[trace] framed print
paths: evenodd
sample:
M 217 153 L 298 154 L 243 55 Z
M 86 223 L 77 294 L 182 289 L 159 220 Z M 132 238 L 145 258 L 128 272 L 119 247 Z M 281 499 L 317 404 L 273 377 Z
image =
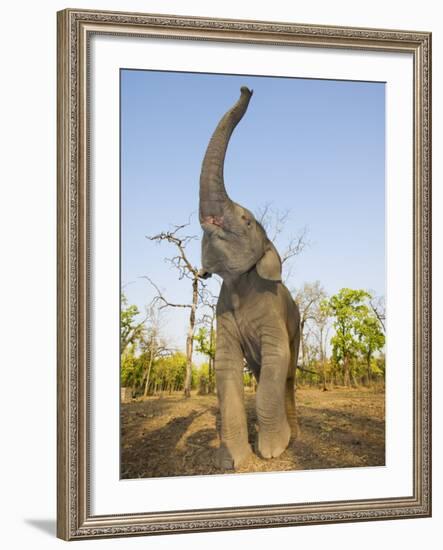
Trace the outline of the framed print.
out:
M 69 9 L 58 13 L 58 536 L 64 540 L 422 517 L 431 515 L 431 355 L 431 248 L 431 35 L 426 32 L 368 29 Z

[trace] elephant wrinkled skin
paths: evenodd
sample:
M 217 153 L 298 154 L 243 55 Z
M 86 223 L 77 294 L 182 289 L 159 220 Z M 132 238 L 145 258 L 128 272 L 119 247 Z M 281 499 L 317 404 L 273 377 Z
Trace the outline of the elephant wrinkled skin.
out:
M 231 200 L 226 191 L 223 178 L 223 168 L 226 151 L 233 130 L 246 112 L 252 93 L 248 88 L 242 86 L 240 98 L 221 119 L 208 145 L 201 170 L 199 216 L 203 232 L 201 277 L 207 277 L 217 273 L 223 280 L 217 306 L 217 345 L 215 366 L 217 391 L 221 415 L 221 442 L 219 454 L 220 467 L 227 469 L 239 467 L 250 455 L 252 449 L 249 445 L 243 391 L 243 369 L 245 360 L 257 379 L 256 407 L 258 423 L 256 450 L 264 458 L 277 457 L 287 448 L 291 435 L 295 436 L 297 428 L 294 387 L 300 336 L 300 318 L 298 308 L 281 279 L 282 266 L 280 256 L 263 228 L 250 211 Z

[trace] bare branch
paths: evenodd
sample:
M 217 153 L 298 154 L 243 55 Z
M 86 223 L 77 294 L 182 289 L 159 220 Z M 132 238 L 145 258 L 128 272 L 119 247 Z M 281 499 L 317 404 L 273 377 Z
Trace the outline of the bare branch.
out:
M 375 315 L 380 323 L 382 327 L 384 332 L 386 332 L 385 325 L 386 316 L 385 309 L 385 299 L 383 295 L 378 297 L 374 297 L 370 299 L 369 303 L 372 310 Z
M 186 308 L 190 308 L 193 306 L 190 304 L 179 304 L 170 302 L 166 299 L 161 291 L 157 285 L 147 276 L 144 276 L 140 278 L 146 279 L 154 288 L 157 292 L 157 296 L 153 299 L 152 303 L 154 304 L 160 301 L 163 305 L 159 306 L 160 310 L 166 307 Z
M 124 282 L 121 286 L 122 291 L 123 290 L 128 286 L 135 283 L 137 281 L 129 281 L 125 283 Z
M 271 208 L 271 204 L 272 203 L 268 202 L 261 207 L 257 210 L 256 214 L 256 218 L 259 223 L 263 226 L 266 231 L 267 227 L 269 219 L 269 212 Z
M 283 264 L 292 258 L 299 255 L 309 244 L 307 237 L 308 230 L 306 226 L 300 231 L 299 235 L 291 237 L 281 257 Z
M 272 203 L 267 202 L 263 207 L 258 209 L 256 216 L 257 221 L 261 224 L 267 233 L 270 240 L 275 243 L 278 237 L 283 231 L 290 215 L 290 209 L 280 210 L 272 207 Z
M 185 276 L 187 276 L 186 271 L 188 271 L 195 278 L 198 274 L 198 269 L 192 265 L 186 254 L 185 249 L 187 245 L 193 240 L 197 239 L 197 236 L 191 235 L 179 236 L 178 233 L 183 229 L 189 225 L 189 223 L 185 224 L 179 225 L 173 225 L 174 229 L 171 231 L 164 231 L 156 235 L 145 237 L 149 240 L 158 242 L 166 241 L 175 245 L 178 249 L 179 255 L 167 260 L 179 270 L 181 279 Z
M 302 371 L 302 372 L 311 374 L 319 376 L 319 373 L 305 368 L 304 366 L 298 365 L 297 364 L 297 368 Z
M 282 247 L 284 253 L 280 254 L 284 270 L 283 281 L 286 283 L 291 276 L 293 267 L 291 262 L 296 256 L 300 255 L 305 248 L 310 244 L 307 238 L 308 230 L 305 226 L 297 235 L 290 235 L 285 246 L 278 246 L 277 241 L 282 241 L 287 235 L 286 229 L 291 213 L 290 209 L 286 209 L 282 210 L 272 207 L 272 203 L 266 203 L 263 207 L 259 208 L 256 215 L 257 220 L 264 228 L 269 238 L 281 251 Z

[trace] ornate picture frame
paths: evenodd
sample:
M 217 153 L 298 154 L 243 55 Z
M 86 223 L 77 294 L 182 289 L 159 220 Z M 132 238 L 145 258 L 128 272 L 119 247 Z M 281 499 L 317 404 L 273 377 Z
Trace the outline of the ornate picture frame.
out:
M 431 35 L 427 32 L 419 32 L 306 25 L 287 23 L 235 20 L 67 9 L 58 13 L 58 163 L 57 168 L 58 190 L 58 411 L 57 534 L 64 540 L 106 537 L 176 533 L 391 519 L 429 517 L 431 512 Z M 90 195 L 91 168 L 89 158 L 91 143 L 90 82 L 92 67 L 90 59 L 91 38 L 97 35 L 115 37 L 187 40 L 205 42 L 313 48 L 361 52 L 402 53 L 411 55 L 413 66 L 413 97 L 412 192 L 413 230 L 409 245 L 412 251 L 413 292 L 408 298 L 412 305 L 413 332 L 410 336 L 413 350 L 411 379 L 413 399 L 412 410 L 412 493 L 405 496 L 243 506 L 170 510 L 160 509 L 150 512 L 94 514 L 91 505 L 91 463 L 89 452 L 91 437 L 90 407 L 91 353 L 91 295 L 90 270 L 92 249 L 90 245 L 92 209 Z

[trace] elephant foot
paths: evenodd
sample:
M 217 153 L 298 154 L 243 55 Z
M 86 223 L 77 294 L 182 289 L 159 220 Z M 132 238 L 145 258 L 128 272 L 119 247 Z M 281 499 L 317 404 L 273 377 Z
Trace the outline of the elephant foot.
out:
M 262 457 L 266 459 L 275 458 L 281 455 L 287 449 L 291 435 L 291 429 L 286 421 L 281 431 L 273 432 L 268 432 L 262 429 L 258 431 L 256 442 L 256 452 Z
M 221 443 L 221 445 L 218 451 L 218 458 L 217 456 L 218 467 L 222 469 L 229 470 L 236 469 L 243 465 L 249 458 L 252 454 L 252 450 L 249 444 L 237 445 L 230 445 L 229 449 L 225 443 Z

